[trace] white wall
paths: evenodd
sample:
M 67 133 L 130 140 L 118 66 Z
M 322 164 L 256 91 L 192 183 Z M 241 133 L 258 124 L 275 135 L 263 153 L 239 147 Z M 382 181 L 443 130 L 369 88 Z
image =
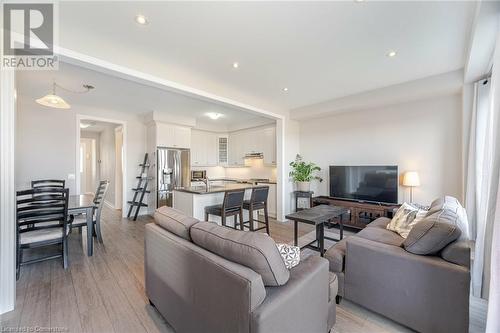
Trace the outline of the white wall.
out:
M 387 164 L 398 165 L 400 174 L 408 170 L 415 170 L 419 172 L 422 185 L 414 190 L 414 201 L 424 204 L 428 204 L 437 197 L 446 194 L 462 199 L 462 103 L 460 95 L 453 95 L 374 109 L 353 112 L 300 122 L 300 150 L 305 159 L 317 163 L 322 169 L 323 183 L 313 185 L 315 194 L 328 195 L 328 165 L 368 165 Z M 399 201 L 408 200 L 408 189 L 400 186 Z
M 17 170 L 16 179 L 16 185 L 17 189 L 28 187 L 30 180 L 38 178 L 65 178 L 72 194 L 77 192 L 75 180 L 68 180 L 68 174 L 76 174 L 76 140 L 78 128 L 76 121 L 77 114 L 106 119 L 126 122 L 126 136 L 125 140 L 126 152 L 126 178 L 127 200 L 132 200 L 133 193 L 127 190 L 136 186 L 136 177 L 140 172 L 138 164 L 142 162 L 146 148 L 146 127 L 138 116 L 120 111 L 105 109 L 96 109 L 73 105 L 70 110 L 59 110 L 40 106 L 30 99 L 23 99 L 19 105 L 16 133 L 18 142 L 16 153 Z
M 76 155 L 76 119 L 74 110 L 62 110 L 49 108 L 38 105 L 33 101 L 20 98 L 18 106 L 16 130 L 17 145 L 16 150 L 16 189 L 29 189 L 31 180 L 42 179 L 64 179 L 71 192 L 75 193 L 76 184 L 74 179 L 68 179 L 69 174 L 76 175 L 75 163 Z

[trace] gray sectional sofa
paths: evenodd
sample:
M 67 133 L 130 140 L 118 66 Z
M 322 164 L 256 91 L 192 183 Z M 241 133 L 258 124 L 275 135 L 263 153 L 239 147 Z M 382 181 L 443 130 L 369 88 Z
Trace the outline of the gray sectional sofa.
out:
M 151 302 L 177 332 L 212 332 L 216 333 L 233 332 L 329 332 L 335 321 L 335 297 L 337 293 L 336 274 L 329 273 L 328 261 L 318 256 L 309 257 L 290 270 L 286 268 L 273 240 L 267 234 L 238 231 L 207 222 L 201 222 L 166 206 L 155 213 L 155 222 L 145 226 L 145 283 L 147 296 Z
M 467 332 L 469 316 L 470 252 L 468 241 L 460 238 L 464 224 L 463 209 L 455 198 L 445 197 L 434 201 L 424 219 L 415 225 L 406 239 L 385 228 L 391 219 L 383 217 L 376 220 L 354 236 L 345 238 L 327 251 L 325 257 L 329 260 L 330 270 L 337 275 L 339 284 L 338 295 L 413 329 L 420 332 Z

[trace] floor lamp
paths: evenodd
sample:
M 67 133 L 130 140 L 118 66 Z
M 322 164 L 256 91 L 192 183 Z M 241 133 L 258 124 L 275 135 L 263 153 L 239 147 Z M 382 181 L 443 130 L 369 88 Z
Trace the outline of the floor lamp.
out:
M 413 188 L 419 186 L 420 186 L 420 181 L 418 172 L 414 171 L 409 171 L 404 174 L 403 179 L 403 186 L 411 187 L 410 188 L 410 203 L 414 202 L 413 201 Z

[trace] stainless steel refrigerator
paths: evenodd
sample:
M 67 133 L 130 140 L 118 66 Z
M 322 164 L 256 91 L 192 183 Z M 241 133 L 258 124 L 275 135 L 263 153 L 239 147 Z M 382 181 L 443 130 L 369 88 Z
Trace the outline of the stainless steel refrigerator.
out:
M 190 153 L 189 149 L 159 148 L 157 150 L 157 207 L 166 206 L 173 207 L 173 189 L 181 187 L 189 187 L 190 183 Z

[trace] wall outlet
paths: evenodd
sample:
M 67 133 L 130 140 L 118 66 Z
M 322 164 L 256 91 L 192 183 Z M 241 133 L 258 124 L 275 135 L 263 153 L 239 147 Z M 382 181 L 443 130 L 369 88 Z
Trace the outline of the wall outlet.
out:
M 68 174 L 68 180 L 75 180 L 76 178 L 75 174 Z

